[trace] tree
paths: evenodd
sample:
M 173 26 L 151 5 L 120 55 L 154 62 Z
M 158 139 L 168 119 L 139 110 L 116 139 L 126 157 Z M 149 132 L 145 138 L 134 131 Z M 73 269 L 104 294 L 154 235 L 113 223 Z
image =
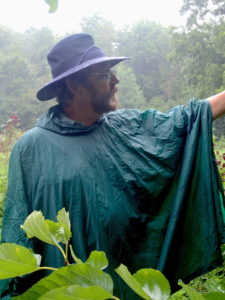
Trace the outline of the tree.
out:
M 182 15 L 183 14 L 189 14 L 187 21 L 187 26 L 190 28 L 195 27 L 201 25 L 203 21 L 210 17 L 213 17 L 217 19 L 224 19 L 225 11 L 225 1 L 223 0 L 183 0 L 183 5 L 180 11 Z
M 217 23 L 204 24 L 201 28 L 192 29 L 190 32 L 173 32 L 171 51 L 169 58 L 171 65 L 171 74 L 167 79 L 167 84 L 170 88 L 171 99 L 181 103 L 185 100 L 192 98 L 204 99 L 225 89 L 225 83 L 224 79 L 225 69 L 225 34 L 224 30 L 225 22 Z M 216 136 L 221 136 L 225 130 L 225 118 L 223 117 L 214 122 L 215 132 Z
M 86 32 L 92 35 L 95 41 L 96 45 L 102 49 L 103 49 L 106 54 L 107 52 L 107 55 L 115 55 L 116 44 L 116 32 L 114 26 L 112 22 L 105 19 L 97 13 L 89 17 L 84 17 L 81 22 L 82 30 L 84 32 Z
M 170 37 L 169 30 L 153 22 L 140 21 L 132 27 L 118 33 L 118 53 L 133 57 L 129 63 L 137 79 L 137 82 L 143 91 L 144 96 L 149 103 L 153 97 L 164 95 L 164 89 L 163 85 L 168 73 L 169 67 L 167 56 L 170 50 Z
M 49 103 L 41 103 L 36 100 L 36 91 L 45 83 L 50 80 L 50 70 L 47 64 L 46 56 L 47 50 L 54 43 L 55 39 L 52 33 L 48 29 L 34 30 L 30 30 L 23 34 L 16 33 L 4 27 L 0 27 L 0 42 L 2 47 L 0 49 L 0 78 L 1 82 L 0 89 L 0 102 L 1 108 L 0 123 L 5 123 L 12 114 L 17 115 L 21 121 L 21 128 L 26 129 L 34 126 L 38 117 L 49 105 Z
M 140 87 L 137 83 L 135 75 L 132 70 L 131 68 L 126 65 L 122 64 L 118 65 L 117 70 L 120 80 L 120 87 L 119 92 L 120 104 L 122 108 L 135 108 L 143 110 L 147 107 L 147 104 L 144 96 L 142 91 Z

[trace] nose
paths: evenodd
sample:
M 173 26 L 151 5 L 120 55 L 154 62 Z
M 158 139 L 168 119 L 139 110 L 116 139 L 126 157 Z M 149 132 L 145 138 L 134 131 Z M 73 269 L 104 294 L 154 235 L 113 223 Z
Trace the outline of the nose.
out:
M 110 75 L 112 76 L 111 77 L 110 82 L 113 84 L 118 84 L 120 80 L 119 79 L 118 75 L 114 73 Z

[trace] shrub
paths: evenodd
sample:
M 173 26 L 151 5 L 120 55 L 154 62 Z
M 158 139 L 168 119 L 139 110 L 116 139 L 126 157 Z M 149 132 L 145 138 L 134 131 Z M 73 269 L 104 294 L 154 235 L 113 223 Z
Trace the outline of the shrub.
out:
M 4 199 L 6 191 L 7 184 L 8 168 L 8 163 L 10 152 L 13 146 L 19 137 L 21 136 L 22 132 L 19 128 L 19 119 L 14 115 L 9 117 L 8 121 L 0 127 L 0 238 L 1 236 L 1 228 L 3 212 L 3 207 Z

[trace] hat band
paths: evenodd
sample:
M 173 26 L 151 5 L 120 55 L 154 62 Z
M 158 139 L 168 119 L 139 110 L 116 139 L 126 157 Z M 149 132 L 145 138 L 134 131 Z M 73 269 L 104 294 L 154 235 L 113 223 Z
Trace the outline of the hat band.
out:
M 52 74 L 53 78 L 54 78 L 66 72 L 75 67 L 77 67 L 83 63 L 97 58 L 105 57 L 105 54 L 97 47 L 94 46 L 87 49 L 83 56 L 79 57 L 73 57 L 65 61 L 57 68 L 53 70 L 52 69 Z

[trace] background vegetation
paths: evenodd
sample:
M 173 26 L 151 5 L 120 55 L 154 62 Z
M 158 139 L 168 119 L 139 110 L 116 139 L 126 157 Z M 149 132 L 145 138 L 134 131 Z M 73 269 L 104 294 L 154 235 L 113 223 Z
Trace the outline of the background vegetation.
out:
M 164 111 L 178 104 L 186 104 L 190 98 L 196 98 L 203 99 L 225 89 L 225 21 L 212 21 L 190 29 L 186 28 L 165 27 L 149 21 L 140 21 L 132 26 L 116 31 L 114 24 L 97 14 L 85 19 L 81 23 L 83 32 L 89 32 L 94 36 L 97 45 L 104 49 L 107 55 L 126 55 L 133 58 L 119 65 L 118 70 L 121 79 L 120 88 L 121 107 L 136 107 L 141 109 L 154 108 Z M 36 98 L 36 91 L 51 78 L 50 70 L 47 63 L 46 54 L 49 48 L 63 36 L 56 36 L 47 28 L 29 30 L 24 33 L 17 33 L 0 25 L 0 103 L 1 109 L 0 124 L 4 124 L 12 113 L 21 119 L 20 128 L 26 130 L 34 126 L 39 115 L 49 106 L 54 105 L 54 99 L 45 103 L 39 102 Z M 220 137 L 223 133 L 225 125 L 224 117 L 215 123 L 215 135 Z

